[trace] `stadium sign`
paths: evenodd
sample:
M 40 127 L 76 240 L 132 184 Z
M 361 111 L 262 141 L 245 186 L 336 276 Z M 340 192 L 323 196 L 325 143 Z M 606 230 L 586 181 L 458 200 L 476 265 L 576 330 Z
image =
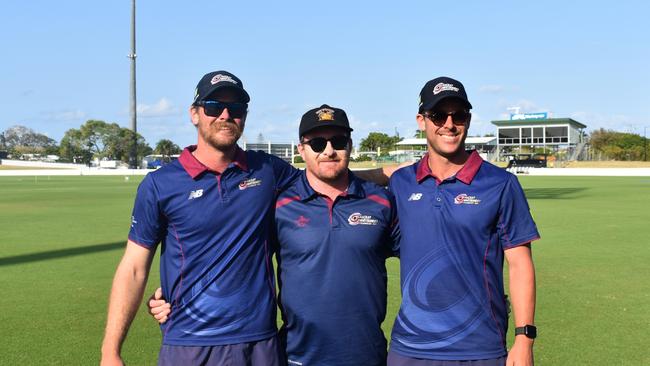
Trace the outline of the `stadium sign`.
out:
M 538 119 L 547 119 L 548 117 L 548 113 L 546 112 L 542 112 L 538 113 L 524 113 L 510 114 L 510 120 L 519 120 Z

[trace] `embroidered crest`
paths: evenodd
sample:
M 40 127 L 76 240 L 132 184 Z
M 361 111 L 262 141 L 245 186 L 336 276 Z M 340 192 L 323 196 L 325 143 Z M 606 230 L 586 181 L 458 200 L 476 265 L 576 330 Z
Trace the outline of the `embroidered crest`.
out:
M 327 108 L 323 108 L 315 112 L 317 114 L 319 122 L 320 121 L 333 121 L 334 119 L 334 110 Z
M 454 203 L 458 205 L 462 204 L 477 205 L 481 202 L 481 200 L 476 198 L 476 196 L 469 196 L 466 194 L 460 194 L 454 198 Z

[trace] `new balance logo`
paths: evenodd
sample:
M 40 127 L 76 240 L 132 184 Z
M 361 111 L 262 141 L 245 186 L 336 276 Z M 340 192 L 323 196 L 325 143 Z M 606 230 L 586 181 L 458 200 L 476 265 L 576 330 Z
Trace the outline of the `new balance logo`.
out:
M 421 199 L 423 194 L 421 193 L 412 193 L 408 199 L 408 201 L 417 201 Z
M 188 199 L 189 200 L 201 197 L 203 194 L 203 189 L 198 189 L 200 190 L 195 190 L 190 192 Z

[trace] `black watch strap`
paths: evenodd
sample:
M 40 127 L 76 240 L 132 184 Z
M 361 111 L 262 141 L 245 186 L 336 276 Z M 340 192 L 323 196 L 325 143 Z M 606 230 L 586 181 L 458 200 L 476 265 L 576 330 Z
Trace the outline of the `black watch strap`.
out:
M 535 339 L 537 335 L 537 329 L 535 326 L 531 325 L 526 325 L 522 327 L 516 327 L 515 330 L 515 336 L 518 335 L 524 335 L 528 338 L 533 339 Z

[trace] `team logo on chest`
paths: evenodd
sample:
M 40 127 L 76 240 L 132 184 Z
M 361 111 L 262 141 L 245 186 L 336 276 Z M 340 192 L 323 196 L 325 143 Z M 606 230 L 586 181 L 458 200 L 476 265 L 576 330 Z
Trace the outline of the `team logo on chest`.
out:
M 350 215 L 348 219 L 348 223 L 353 226 L 360 225 L 377 225 L 379 221 L 371 216 L 372 215 L 364 215 L 360 213 L 357 212 Z
M 239 190 L 245 190 L 245 189 L 261 185 L 262 181 L 256 178 L 252 178 L 243 181 L 239 183 L 238 188 L 239 186 Z
M 310 221 L 310 219 L 305 217 L 302 215 L 297 219 L 295 220 L 295 224 L 299 227 L 306 227 L 307 225 Z
M 463 204 L 473 205 L 477 205 L 482 201 L 479 199 L 475 197 L 477 196 L 470 196 L 466 194 L 462 193 L 464 194 L 460 194 L 454 198 L 454 203 L 458 205 Z

